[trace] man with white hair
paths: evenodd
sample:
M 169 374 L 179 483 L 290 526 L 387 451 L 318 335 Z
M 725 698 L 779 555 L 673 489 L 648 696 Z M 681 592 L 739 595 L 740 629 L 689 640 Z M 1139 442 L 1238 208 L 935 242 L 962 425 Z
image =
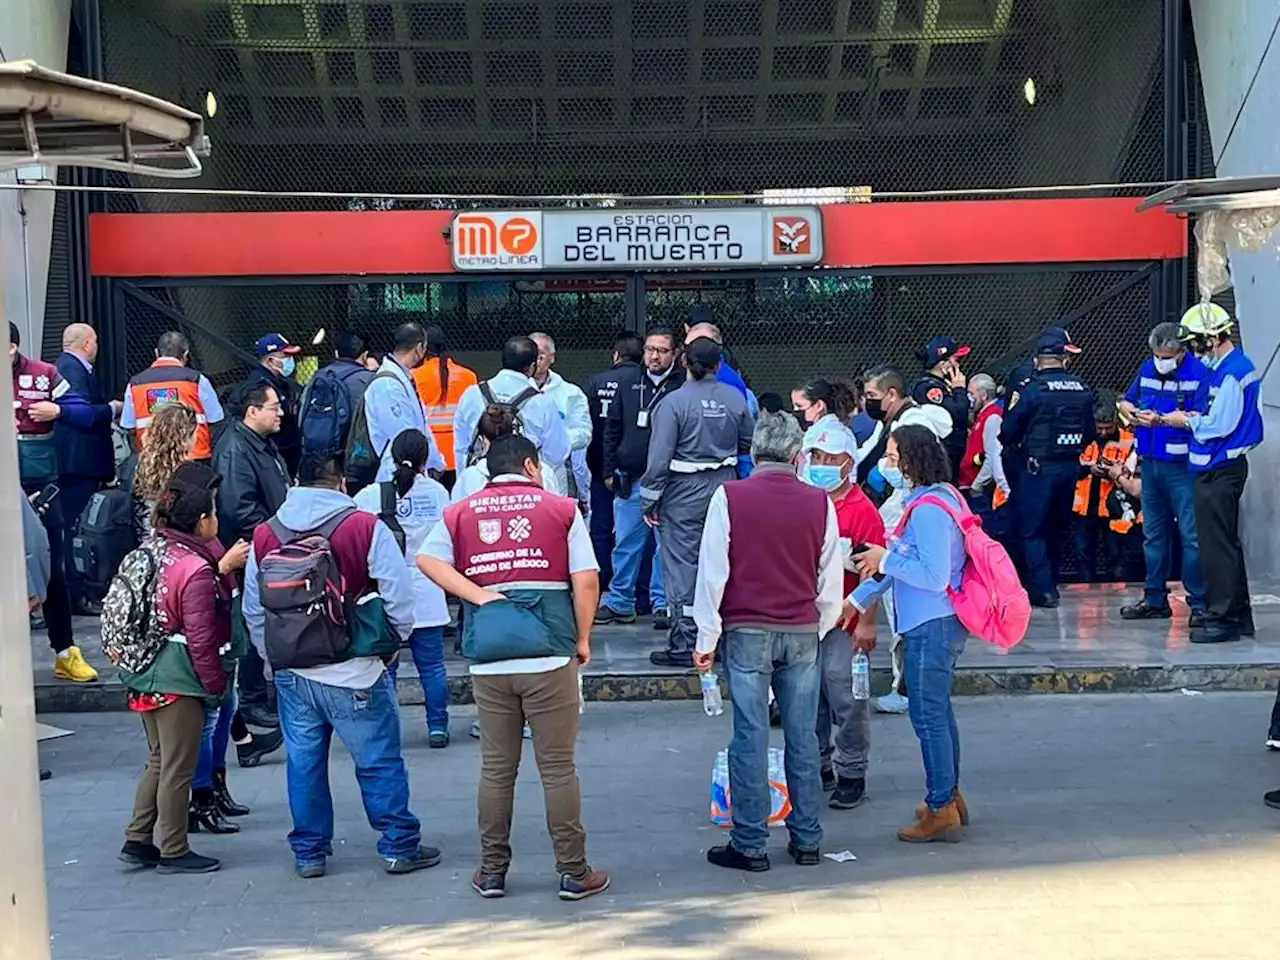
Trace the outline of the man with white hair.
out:
M 550 463 L 559 489 L 575 494 L 584 516 L 590 501 L 590 474 L 586 464 L 586 452 L 592 437 L 592 424 L 589 405 L 584 392 L 552 369 L 556 358 L 556 345 L 551 336 L 543 332 L 535 332 L 529 335 L 538 347 L 538 358 L 533 378 L 542 393 L 552 398 L 563 420 L 569 436 L 571 452 L 569 462 Z M 571 471 L 574 482 L 572 486 L 567 482 Z
M 54 439 L 59 465 L 58 483 L 65 534 L 62 556 L 74 614 L 95 615 L 102 613 L 96 599 L 88 596 L 84 579 L 75 569 L 72 546 L 77 521 L 93 494 L 116 476 L 111 424 L 122 408 L 122 401 L 108 400 L 93 370 L 98 352 L 98 338 L 92 326 L 82 323 L 72 323 L 64 329 L 62 341 L 63 352 L 55 363 L 59 374 L 92 409 L 91 425 L 82 429 L 61 421 L 55 422 Z
M 971 509 L 982 517 L 985 529 L 994 536 L 1001 536 L 992 524 L 1008 515 L 999 513 L 996 508 L 1007 501 L 1010 491 L 1002 460 L 1002 447 L 999 438 L 1003 412 L 999 403 L 995 379 L 985 373 L 977 373 L 969 380 L 968 387 L 971 409 L 971 419 L 968 436 L 958 474 L 958 487 L 967 496 Z

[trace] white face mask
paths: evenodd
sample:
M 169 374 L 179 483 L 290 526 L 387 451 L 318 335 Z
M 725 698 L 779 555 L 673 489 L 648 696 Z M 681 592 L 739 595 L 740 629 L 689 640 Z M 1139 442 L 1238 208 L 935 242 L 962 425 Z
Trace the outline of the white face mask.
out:
M 1178 365 L 1178 358 L 1165 358 L 1153 357 L 1154 366 L 1157 372 L 1163 375 L 1167 375 L 1175 371 Z

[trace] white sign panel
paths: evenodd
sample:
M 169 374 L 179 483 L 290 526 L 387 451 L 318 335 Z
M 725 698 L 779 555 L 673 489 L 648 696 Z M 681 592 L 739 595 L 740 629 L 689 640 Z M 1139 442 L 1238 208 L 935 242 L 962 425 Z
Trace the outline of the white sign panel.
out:
M 453 263 L 460 270 L 558 270 L 717 269 L 771 265 L 801 265 L 821 262 L 822 236 L 820 213 L 814 206 L 728 208 L 664 208 L 641 210 L 549 210 L 537 212 L 465 213 L 455 217 L 453 228 Z

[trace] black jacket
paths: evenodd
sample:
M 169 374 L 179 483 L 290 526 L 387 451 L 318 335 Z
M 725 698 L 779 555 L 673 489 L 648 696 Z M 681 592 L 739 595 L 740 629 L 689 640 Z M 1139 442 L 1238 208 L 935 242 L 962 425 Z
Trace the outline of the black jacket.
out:
M 61 474 L 110 481 L 115 475 L 114 451 L 111 434 L 113 412 L 95 374 L 86 369 L 78 357 L 70 352 L 63 352 L 56 362 L 57 370 L 73 391 L 91 407 L 93 415 L 92 426 L 87 430 L 80 430 L 58 421 L 54 427 L 54 440 Z
M 289 486 L 289 476 L 285 462 L 271 438 L 259 436 L 241 421 L 236 421 L 225 431 L 215 447 L 213 467 L 223 477 L 217 491 L 218 537 L 228 547 L 239 539 L 251 540 L 255 526 L 273 516 L 284 502 Z
M 295 476 L 301 456 L 301 441 L 299 423 L 299 395 L 297 383 L 290 378 L 286 378 L 260 364 L 252 369 L 246 378 L 235 390 L 229 410 L 229 419 L 243 419 L 245 398 L 250 390 L 259 385 L 272 387 L 276 392 L 282 406 L 281 430 L 274 436 L 274 445 L 287 466 L 289 478 Z
M 647 468 L 648 450 L 653 410 L 662 399 L 683 385 L 685 381 L 682 368 L 675 364 L 656 386 L 643 366 L 634 363 L 615 369 L 617 383 L 616 392 L 609 406 L 603 446 L 603 478 L 620 473 L 636 478 L 643 476 Z M 647 424 L 640 425 L 641 411 L 647 411 Z
M 920 405 L 933 404 L 943 407 L 952 419 L 952 431 L 942 442 L 951 459 L 954 481 L 957 476 L 964 454 L 967 438 L 968 418 L 970 410 L 970 399 L 966 387 L 952 387 L 939 377 L 927 371 L 910 388 L 910 398 Z
M 614 364 L 612 368 L 588 375 L 582 387 L 587 398 L 592 424 L 592 438 L 586 454 L 586 461 L 593 477 L 601 479 L 605 476 L 603 453 L 609 410 L 617 391 L 618 379 L 622 371 L 639 368 L 640 364 L 632 360 L 624 360 Z

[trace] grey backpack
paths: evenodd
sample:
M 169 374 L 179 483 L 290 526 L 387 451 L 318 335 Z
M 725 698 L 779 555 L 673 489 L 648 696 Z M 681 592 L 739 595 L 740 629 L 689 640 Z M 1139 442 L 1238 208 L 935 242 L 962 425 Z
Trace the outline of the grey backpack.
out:
M 165 550 L 162 540 L 152 537 L 125 555 L 108 588 L 102 604 L 101 639 L 103 652 L 114 665 L 128 673 L 139 673 L 149 668 L 156 660 L 168 639 L 168 635 L 159 622 L 156 612 L 156 585 Z

